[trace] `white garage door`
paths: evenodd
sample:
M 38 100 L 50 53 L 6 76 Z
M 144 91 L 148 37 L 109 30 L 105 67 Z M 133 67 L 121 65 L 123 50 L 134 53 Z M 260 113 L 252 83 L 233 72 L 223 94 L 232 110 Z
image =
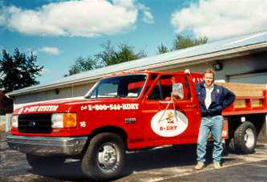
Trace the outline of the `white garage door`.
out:
M 267 73 L 265 72 L 263 73 L 251 74 L 239 75 L 235 75 L 229 76 L 229 81 L 231 82 L 248 83 L 256 83 L 267 84 Z

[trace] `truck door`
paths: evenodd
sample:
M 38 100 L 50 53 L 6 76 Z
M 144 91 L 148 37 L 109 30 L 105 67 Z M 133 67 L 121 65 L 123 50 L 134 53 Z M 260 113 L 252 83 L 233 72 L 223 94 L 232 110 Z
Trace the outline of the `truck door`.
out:
M 198 105 L 195 100 L 195 96 L 190 88 L 193 83 L 189 81 L 187 76 L 183 74 L 179 76 L 169 75 L 163 75 L 158 78 L 153 87 L 148 94 L 144 103 L 142 112 L 145 125 L 145 140 L 147 143 L 147 145 L 157 145 L 187 143 L 196 143 L 198 135 L 199 126 L 200 122 L 200 115 Z M 178 86 L 181 92 L 181 98 L 176 97 L 172 97 L 172 92 L 174 86 Z

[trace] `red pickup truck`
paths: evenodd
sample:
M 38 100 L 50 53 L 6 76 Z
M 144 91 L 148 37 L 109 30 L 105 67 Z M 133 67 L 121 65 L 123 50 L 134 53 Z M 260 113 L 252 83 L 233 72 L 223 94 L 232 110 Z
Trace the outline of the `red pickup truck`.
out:
M 200 125 L 200 109 L 195 90 L 195 84 L 202 81 L 202 74 L 196 73 L 186 74 L 182 72 L 161 72 L 146 71 L 142 72 L 127 72 L 109 76 L 97 82 L 83 99 L 53 102 L 47 102 L 26 106 L 15 110 L 11 118 L 11 131 L 7 139 L 8 144 L 11 148 L 26 153 L 27 162 L 34 168 L 41 170 L 48 166 L 61 166 L 67 158 L 76 158 L 81 160 L 81 168 L 85 175 L 95 179 L 110 179 L 119 176 L 124 168 L 126 151 L 166 145 L 196 144 Z M 229 146 L 242 153 L 252 153 L 255 147 L 258 132 L 255 128 L 258 116 L 265 116 L 267 112 L 267 96 L 265 89 L 261 95 L 252 97 L 246 96 L 236 97 L 236 102 L 223 111 L 225 118 L 223 137 Z

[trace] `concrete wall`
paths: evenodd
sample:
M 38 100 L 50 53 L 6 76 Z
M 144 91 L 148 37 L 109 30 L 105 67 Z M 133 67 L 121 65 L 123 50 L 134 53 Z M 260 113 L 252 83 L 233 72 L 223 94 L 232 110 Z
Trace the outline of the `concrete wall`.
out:
M 267 75 L 267 52 L 262 52 L 264 53 L 261 53 L 239 57 L 234 58 L 225 60 L 216 60 L 203 64 L 197 64 L 193 66 L 189 66 L 175 69 L 168 71 L 183 70 L 187 68 L 190 68 L 192 72 L 202 72 L 206 69 L 208 68 L 212 68 L 214 63 L 221 63 L 223 68 L 219 71 L 216 71 L 216 79 L 218 80 L 222 80 L 234 82 L 254 83 L 258 83 L 267 84 L 267 77 L 264 76 Z M 240 78 L 237 82 L 233 79 L 230 78 L 237 77 L 239 76 Z M 250 76 L 253 78 L 249 80 L 245 78 Z
M 2 116 L 1 114 L 0 119 L 0 125 L 6 122 L 6 116 L 4 115 Z
M 6 117 L 2 115 L 0 117 L 0 133 L 2 129 L 3 131 L 6 127 Z
M 38 93 L 35 93 L 24 95 L 17 97 L 14 98 L 14 109 L 21 107 L 21 106 L 33 103 L 37 103 L 45 101 L 51 101 L 61 99 L 76 98 L 80 98 L 84 96 L 90 89 L 93 85 L 95 83 L 87 83 L 87 84 L 72 86 L 73 87 L 60 88 L 42 92 Z

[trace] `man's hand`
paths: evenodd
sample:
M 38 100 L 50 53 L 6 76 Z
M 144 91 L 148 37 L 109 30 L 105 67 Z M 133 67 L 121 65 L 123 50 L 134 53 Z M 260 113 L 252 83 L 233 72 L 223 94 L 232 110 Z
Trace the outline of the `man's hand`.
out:
M 184 72 L 186 74 L 190 74 L 190 69 L 185 69 Z

